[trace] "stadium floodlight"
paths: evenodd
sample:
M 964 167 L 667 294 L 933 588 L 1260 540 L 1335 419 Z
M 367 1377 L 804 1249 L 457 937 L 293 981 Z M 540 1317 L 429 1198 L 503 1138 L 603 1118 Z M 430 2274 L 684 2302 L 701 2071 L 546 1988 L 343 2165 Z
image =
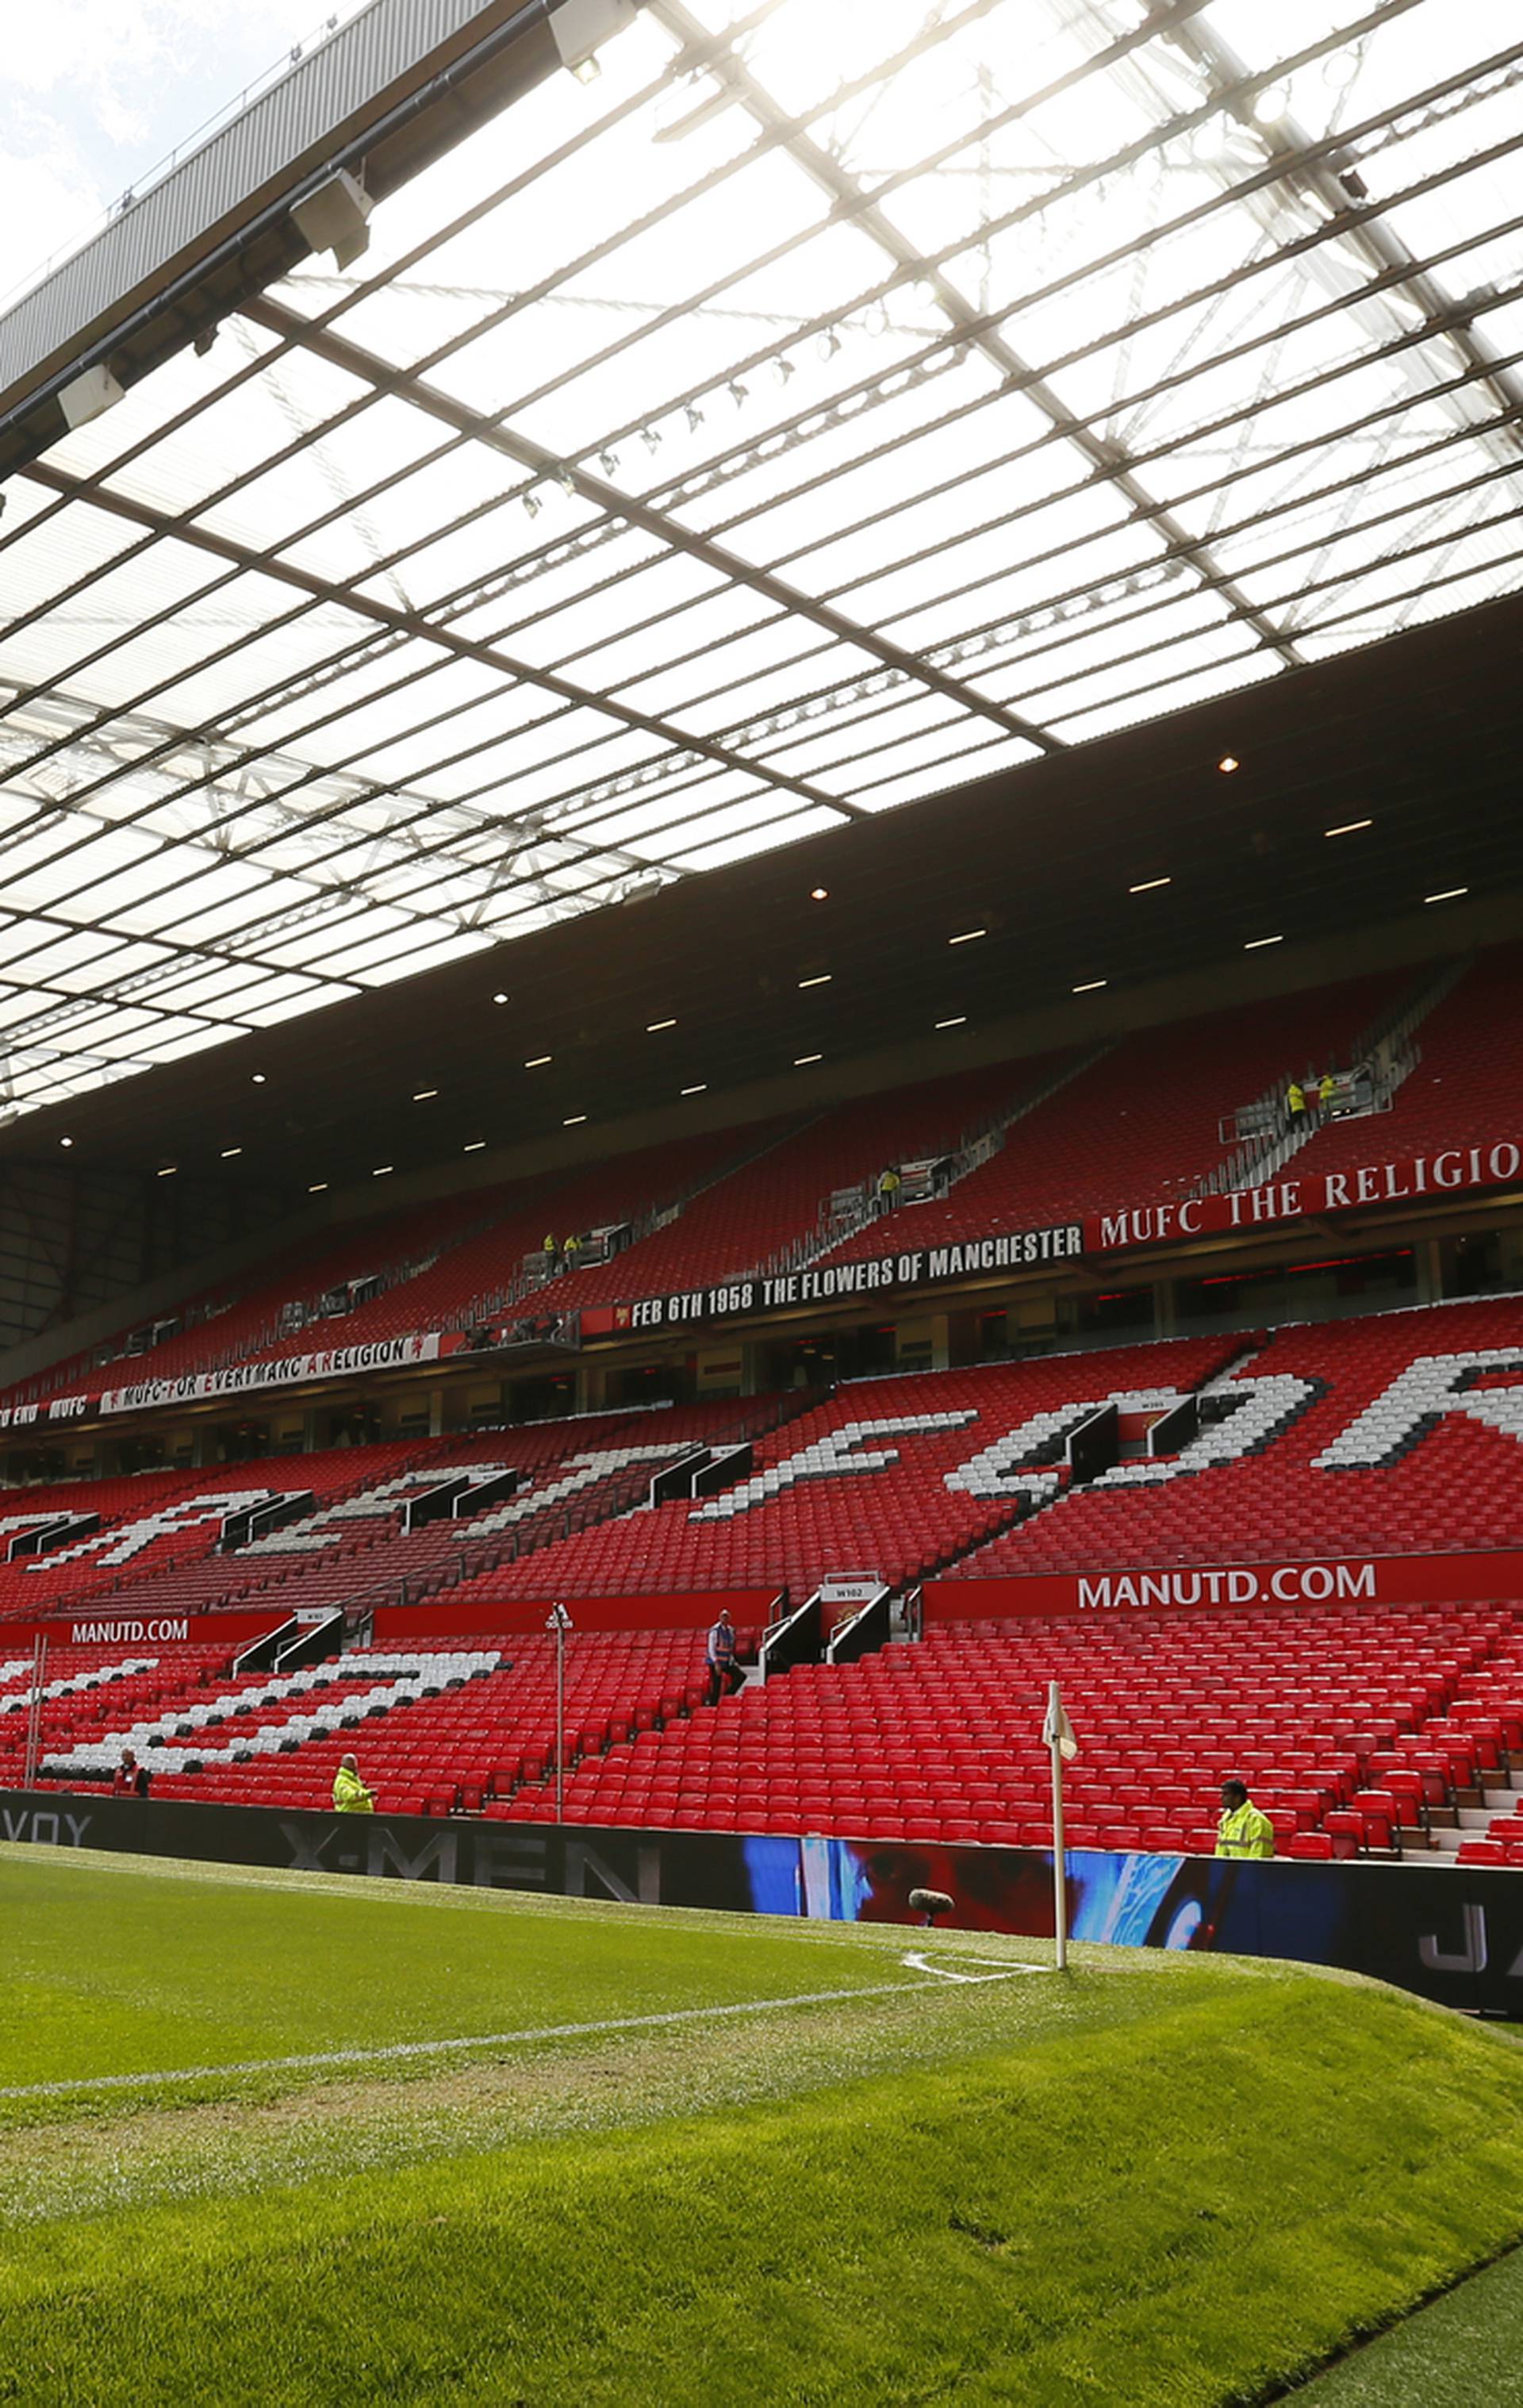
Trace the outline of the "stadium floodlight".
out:
M 330 251 L 340 272 L 363 255 L 369 244 L 368 220 L 374 203 L 354 176 L 342 169 L 336 171 L 292 208 L 291 217 L 311 252 Z

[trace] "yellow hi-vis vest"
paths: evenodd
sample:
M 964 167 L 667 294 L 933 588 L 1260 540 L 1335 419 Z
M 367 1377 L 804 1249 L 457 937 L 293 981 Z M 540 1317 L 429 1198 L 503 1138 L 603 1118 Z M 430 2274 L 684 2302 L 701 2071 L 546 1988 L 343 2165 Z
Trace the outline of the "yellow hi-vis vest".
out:
M 1217 1856 L 1233 1858 L 1270 1858 L 1274 1853 L 1274 1828 L 1268 1816 L 1249 1801 L 1235 1810 L 1224 1811 L 1219 1818 L 1216 1852 Z
M 334 1810 L 342 1813 L 374 1813 L 374 1797 L 356 1773 L 341 1766 L 335 1774 L 333 1794 Z

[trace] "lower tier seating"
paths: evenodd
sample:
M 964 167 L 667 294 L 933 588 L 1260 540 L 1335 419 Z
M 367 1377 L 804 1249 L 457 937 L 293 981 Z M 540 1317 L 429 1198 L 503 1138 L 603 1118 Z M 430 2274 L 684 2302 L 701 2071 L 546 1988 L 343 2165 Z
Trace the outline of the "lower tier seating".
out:
M 1498 1805 L 1487 1831 L 1482 1800 L 1506 1799 L 1514 1766 L 1523 1774 L 1523 1603 L 1383 1608 L 1360 1604 L 1105 1613 L 947 1624 L 851 1666 L 804 1668 L 708 1707 L 701 1628 L 576 1632 L 567 1647 L 565 1816 L 577 1824 L 1046 1847 L 1050 1834 L 1047 1754 L 1040 1735 L 1048 1680 L 1059 1679 L 1081 1751 L 1066 1773 L 1069 1844 L 1118 1850 L 1208 1852 L 1223 1777 L 1241 1774 L 1274 1826 L 1278 1853 L 1305 1857 L 1423 1852 L 1428 1861 L 1523 1862 L 1523 1819 Z M 44 1781 L 62 1789 L 99 1789 L 128 1746 L 153 1770 L 155 1797 L 282 1807 L 325 1808 L 340 1755 L 352 1748 L 382 1810 L 540 1822 L 554 1818 L 555 1650 L 547 1633 L 452 1636 L 423 1628 L 291 1673 L 235 1672 L 229 1650 L 56 1652 L 44 1693 Z M 30 1693 L 30 1659 L 0 1659 L 0 1786 L 19 1785 Z
M 1047 1681 L 1058 1678 L 1081 1749 L 1065 1776 L 1071 1845 L 1181 1852 L 1213 1846 L 1221 1779 L 1240 1773 L 1274 1823 L 1282 1852 L 1322 1855 L 1428 1844 L 1428 1820 L 1476 1779 L 1477 1748 L 1503 1744 L 1497 1706 L 1470 1703 L 1489 1661 L 1505 1662 L 1507 1729 L 1523 1742 L 1523 1675 L 1512 1665 L 1523 1641 L 1523 1608 L 1498 1605 L 1444 1609 L 1260 1608 L 1236 1612 L 1126 1612 L 944 1627 L 918 1646 L 893 1645 L 854 1667 L 802 1669 L 581 1764 L 568 1784 L 566 1814 L 589 1823 L 1048 1846 L 1050 1765 L 1041 1736 Z M 517 1800 L 516 1813 L 544 1818 L 544 1794 Z
M 230 1712 L 168 1750 L 147 1750 L 137 1738 L 122 1742 L 169 1768 L 154 1781 L 154 1797 L 298 1808 L 327 1808 L 339 1758 L 352 1749 L 381 1810 L 445 1814 L 457 1809 L 507 1813 L 513 1791 L 553 1773 L 556 1728 L 554 1648 L 546 1635 L 448 1638 L 431 1631 L 414 1646 L 391 1641 L 383 1650 L 353 1652 L 283 1687 L 255 1675 L 244 1695 L 229 1691 Z M 691 1629 L 579 1634 L 566 1651 L 565 1707 L 567 1756 L 590 1756 L 699 1705 L 705 1682 L 703 1632 Z M 53 1751 L 48 1759 L 57 1778 L 79 1777 L 88 1768 Z
M 71 1760 L 77 1751 L 150 1718 L 191 1713 L 215 1683 L 219 1691 L 235 1685 L 232 1666 L 235 1649 L 227 1645 L 117 1648 L 52 1646 L 47 1654 L 42 1689 L 44 1755 L 50 1758 Z M 34 1663 L 31 1650 L 7 1652 L 0 1641 L 0 1788 L 21 1786 L 34 1688 Z M 107 1778 L 132 1740 L 121 1736 L 101 1771 Z

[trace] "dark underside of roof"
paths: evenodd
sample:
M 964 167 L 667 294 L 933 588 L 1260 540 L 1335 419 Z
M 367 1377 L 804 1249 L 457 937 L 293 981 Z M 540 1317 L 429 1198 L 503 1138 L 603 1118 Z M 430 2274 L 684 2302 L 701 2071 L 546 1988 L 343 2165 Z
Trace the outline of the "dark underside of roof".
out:
M 600 1125 L 676 1105 L 683 1087 L 705 1087 L 707 1112 L 731 1090 L 786 1073 L 800 1055 L 831 1063 L 926 1039 L 940 1020 L 964 1022 L 946 1058 L 992 1021 L 1063 1001 L 1078 984 L 1104 979 L 1113 992 L 1219 965 L 1224 977 L 1260 939 L 1334 937 L 1416 911 L 1430 896 L 1465 887 L 1476 900 L 1523 887 L 1518 741 L 1523 728 L 1523 598 L 1512 597 L 1214 702 L 585 918 L 32 1115 L 0 1135 L 0 1160 L 56 1159 L 60 1136 L 71 1136 L 79 1167 L 219 1172 L 221 1148 L 240 1145 L 239 1172 L 300 1197 L 310 1183 L 364 1179 L 384 1160 L 400 1173 L 460 1163 L 463 1147 L 548 1139 L 582 1114 L 591 1152 Z M 1340 838 L 1325 832 L 1368 817 L 1374 825 Z

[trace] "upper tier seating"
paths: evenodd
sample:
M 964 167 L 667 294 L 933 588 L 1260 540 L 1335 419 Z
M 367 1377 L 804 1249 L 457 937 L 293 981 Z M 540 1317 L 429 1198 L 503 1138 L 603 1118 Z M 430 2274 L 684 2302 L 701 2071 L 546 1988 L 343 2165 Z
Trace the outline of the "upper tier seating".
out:
M 1376 1119 L 1329 1123 L 1293 1158 L 1296 1173 L 1324 1174 L 1356 1168 L 1372 1160 L 1424 1155 L 1516 1136 L 1523 1077 L 1523 946 L 1505 946 L 1483 953 L 1415 1032 L 1421 1054 L 1415 1068 L 1394 1093 L 1390 1111 Z
M 183 1470 L 171 1469 L 91 1479 L 82 1477 L 0 1490 L 0 1519 L 7 1545 L 25 1525 L 71 1513 L 96 1513 L 103 1522 L 149 1509 L 154 1502 L 182 1487 L 188 1476 Z
M 955 1579 L 1131 1566 L 1289 1560 L 1523 1544 L 1523 1454 L 1517 1442 L 1517 1377 L 1523 1369 L 1523 1299 L 1505 1297 L 1282 1328 L 1216 1387 L 1216 1406 L 1235 1415 L 1203 1426 L 1200 1444 L 1150 1479 L 1144 1467 L 1127 1464 L 1000 1536 L 954 1569 Z M 1496 1350 L 1501 1362 L 1473 1369 L 1446 1358 Z M 1090 1394 L 1078 1364 L 1075 1396 Z
M 197 1592 L 193 1599 L 183 1586 L 160 1582 L 154 1592 L 178 1611 L 221 1601 L 268 1604 L 285 1612 L 310 1608 L 416 1602 L 500 1563 L 528 1561 L 536 1548 L 628 1506 L 646 1494 L 652 1473 L 700 1442 L 769 1426 L 780 1409 L 775 1398 L 598 1415 L 434 1442 L 424 1457 L 391 1475 L 363 1482 L 314 1527 L 301 1521 L 285 1526 L 221 1562 L 196 1568 Z M 409 1532 L 402 1527 L 406 1506 L 459 1469 L 484 1484 L 505 1468 L 520 1471 L 520 1484 L 511 1497 L 473 1509 L 467 1496 L 459 1518 L 446 1516 Z
M 289 1243 L 234 1284 L 195 1294 L 184 1308 L 208 1315 L 140 1354 L 121 1354 L 129 1331 L 122 1329 L 109 1350 L 113 1358 L 102 1369 L 93 1354 L 74 1357 L 4 1392 L 0 1401 L 10 1404 L 73 1388 L 126 1387 L 219 1367 L 278 1348 L 281 1313 L 290 1303 L 314 1305 L 326 1294 L 354 1281 L 390 1274 L 402 1265 L 436 1253 L 492 1209 L 491 1199 L 478 1192 L 413 1207 L 402 1213 L 382 1214 Z M 345 1342 L 340 1321 L 320 1320 L 301 1332 L 296 1344 L 306 1349 Z
M 606 1265 L 577 1273 L 567 1293 L 577 1307 L 699 1288 L 760 1270 L 788 1246 L 812 1236 L 833 1191 L 875 1179 L 889 1165 L 951 1150 L 997 1114 L 1007 1112 L 1055 1073 L 1056 1057 L 997 1065 L 835 1106 L 757 1157 L 689 1207 L 676 1220 Z
M 1122 1039 L 1009 1131 L 1003 1147 L 939 1200 L 904 1211 L 902 1243 L 934 1246 L 1014 1226 L 1032 1228 L 1061 1224 L 1101 1210 L 1186 1196 L 1224 1159 L 1218 1126 L 1225 1115 L 1309 1070 L 1345 1066 L 1357 1037 L 1414 982 L 1410 973 L 1389 973 L 1340 985 L 1143 1031 Z M 883 1233 L 869 1227 L 823 1258 L 833 1262 L 883 1251 Z
M 1276 1849 L 1288 1854 L 1298 1832 L 1333 1830 L 1383 1850 L 1393 1838 L 1388 1806 L 1358 1804 L 1372 1773 L 1383 1770 L 1405 1798 L 1418 1797 L 1426 1767 L 1437 1796 L 1470 1768 L 1463 1746 L 1429 1736 L 1494 1654 L 1515 1652 L 1523 1634 L 1523 1609 L 1264 1606 L 1232 1612 L 1114 1612 L 936 1627 L 921 1646 L 893 1646 L 852 1667 L 800 1670 L 582 1763 L 567 1786 L 569 1821 L 1049 1846 L 1051 1771 L 1041 1735 L 1048 1681 L 1058 1678 L 1080 1749 L 1064 1774 L 1070 1845 L 1180 1850 L 1212 1844 L 1221 1779 L 1240 1774 L 1276 1826 Z M 1397 1835 L 1426 1847 L 1418 1805 L 1395 1808 Z M 544 1793 L 520 1796 L 515 1813 L 544 1819 Z
M 1351 1068 L 1373 1028 L 1424 986 L 1428 974 L 1406 968 L 1125 1036 L 1031 1110 L 1020 1110 L 1071 1066 L 1071 1056 L 1024 1057 L 827 1108 L 807 1122 L 747 1124 L 497 1188 L 477 1190 L 294 1240 L 235 1283 L 196 1297 L 187 1310 L 217 1309 L 148 1352 L 102 1366 L 78 1355 L 0 1394 L 10 1404 L 89 1384 L 131 1385 L 263 1355 L 464 1326 L 513 1291 L 524 1256 L 557 1237 L 684 1208 L 605 1265 L 588 1265 L 553 1289 L 557 1305 L 589 1307 L 715 1285 L 815 1249 L 832 1193 L 871 1182 L 890 1165 L 955 1150 L 970 1136 L 1008 1121 L 1004 1145 L 940 1199 L 869 1223 L 821 1259 L 831 1261 L 1070 1221 L 1094 1211 L 1183 1197 L 1224 1161 L 1219 1125 L 1233 1110 L 1322 1068 Z M 1430 1152 L 1506 1134 L 1523 1075 L 1523 1039 L 1515 1005 L 1523 975 L 1523 948 L 1486 953 L 1417 1031 L 1423 1057 L 1386 1116 L 1320 1129 L 1294 1158 L 1306 1170 L 1334 1169 L 1369 1159 L 1373 1125 L 1385 1151 Z M 283 1331 L 282 1314 L 372 1275 L 390 1283 L 370 1302 Z
M 947 1475 L 1009 1429 L 1076 1394 L 1193 1385 L 1216 1369 L 1238 1342 L 1201 1339 L 1160 1346 L 1112 1349 L 1031 1363 L 855 1383 L 759 1444 L 750 1480 L 696 1508 L 683 1500 L 641 1511 L 548 1546 L 529 1562 L 484 1573 L 463 1594 L 494 1600 L 519 1595 L 580 1597 L 713 1588 L 786 1587 L 800 1603 L 827 1573 L 865 1570 L 895 1583 L 921 1577 L 1025 1509 L 1022 1498 L 948 1486 Z
M 274 1354 L 300 1351 L 314 1344 L 357 1344 L 385 1338 L 463 1326 L 479 1312 L 490 1316 L 498 1298 L 514 1288 L 526 1255 L 540 1253 L 547 1233 L 561 1239 L 630 1220 L 672 1204 L 691 1189 L 722 1175 L 747 1148 L 747 1133 L 732 1129 L 709 1133 L 598 1163 L 575 1175 L 558 1174 L 494 1197 L 490 1226 L 458 1240 L 432 1266 L 340 1317 L 307 1328 L 269 1350 Z M 579 1302 L 588 1272 L 547 1300 Z

